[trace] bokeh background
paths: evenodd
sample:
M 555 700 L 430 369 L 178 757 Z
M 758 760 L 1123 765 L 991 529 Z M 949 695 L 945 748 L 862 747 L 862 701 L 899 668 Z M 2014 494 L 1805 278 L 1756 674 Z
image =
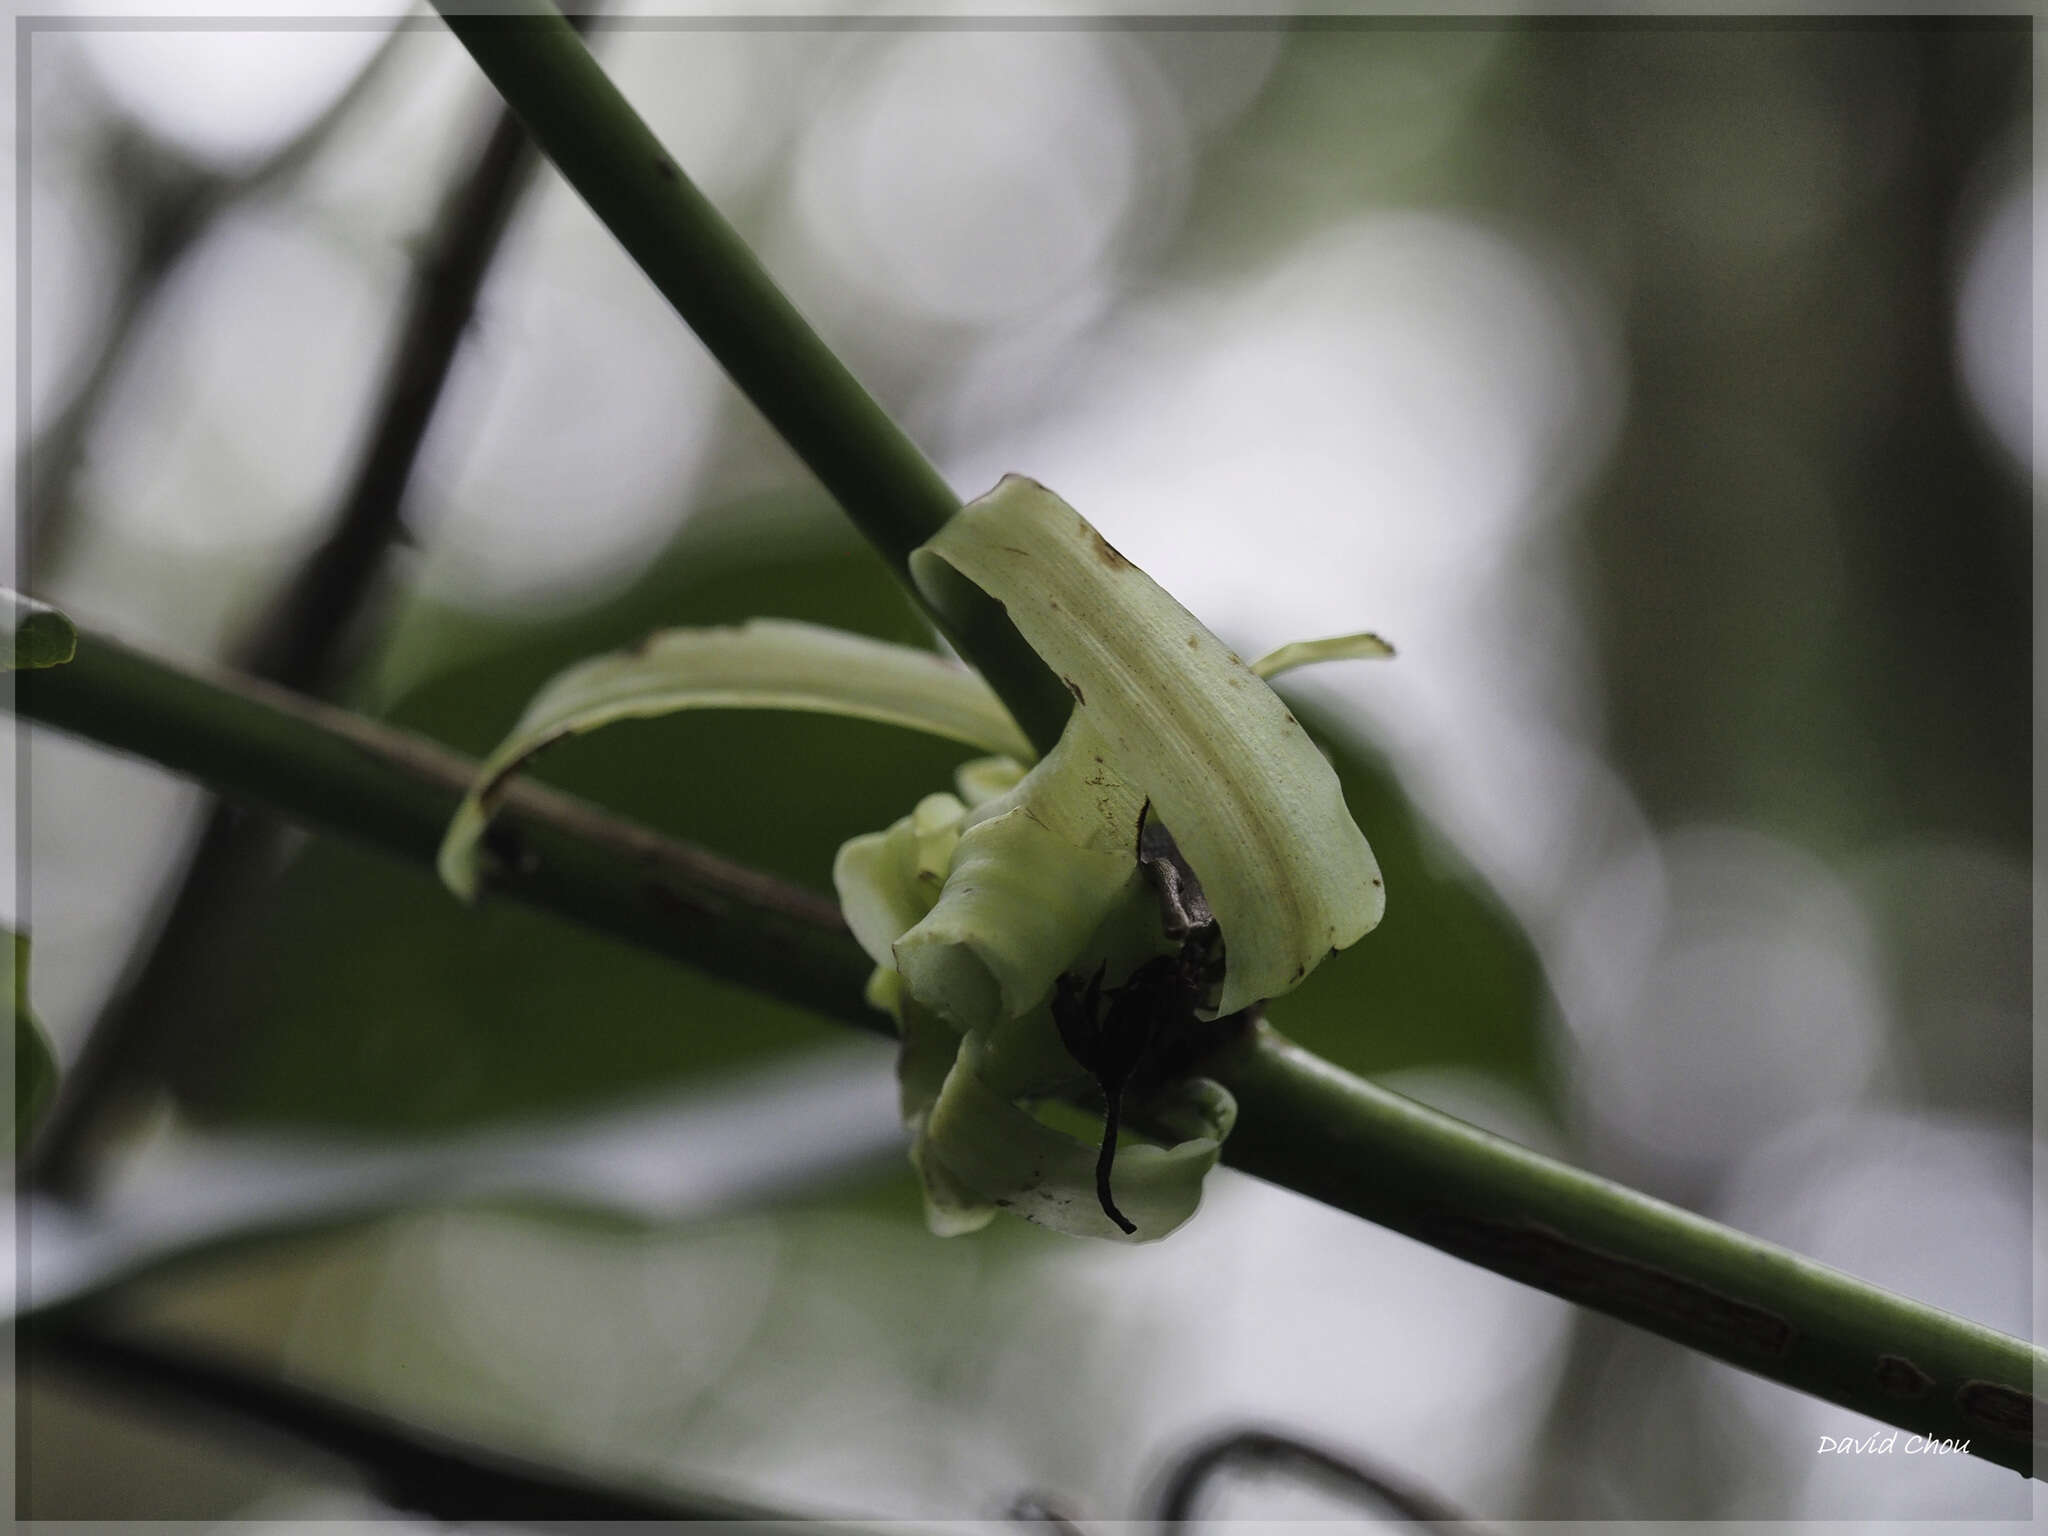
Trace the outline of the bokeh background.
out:
M 2025 20 L 696 26 L 642 4 L 616 8 L 600 56 L 819 327 L 966 495 L 1015 468 L 1048 482 L 1247 656 L 1296 637 L 1377 628 L 1400 658 L 1314 670 L 1285 688 L 1324 734 L 1389 875 L 1387 923 L 1274 1012 L 1283 1029 L 1405 1093 L 1999 1329 L 2030 1333 L 2031 59 Z M 109 1285 L 123 1327 L 193 1343 L 424 1424 L 627 1481 L 716 1489 L 800 1513 L 992 1518 L 1028 1490 L 1081 1517 L 1139 1515 L 1167 1465 L 1205 1433 L 1253 1423 L 1301 1432 L 1488 1518 L 2024 1518 L 2022 1480 L 1958 1458 L 1817 1456 L 1817 1439 L 1875 1427 L 1229 1172 L 1216 1174 L 1200 1219 L 1159 1247 L 1113 1251 L 1005 1223 L 967 1240 L 926 1236 L 894 1123 L 889 1050 L 518 910 L 459 911 L 426 874 L 332 842 L 288 838 L 153 996 L 88 1139 L 71 1201 L 26 1205 L 31 1302 Z M 27 232 L 25 586 L 129 641 L 189 660 L 227 657 L 326 532 L 362 441 L 424 234 L 495 108 L 466 54 L 434 23 L 32 31 L 14 196 Z M 921 639 L 884 573 L 573 194 L 544 169 L 516 212 L 437 410 L 383 575 L 347 623 L 336 697 L 477 752 L 555 668 L 663 624 L 780 614 Z M 871 726 L 710 714 L 612 731 L 551 753 L 542 775 L 632 815 L 824 888 L 832 850 L 941 783 L 956 753 Z M 36 1005 L 70 1062 L 165 911 L 204 800 L 154 769 L 24 729 L 19 911 L 36 933 Z M 19 1382 L 16 1490 L 33 1516 L 280 1520 L 378 1513 L 344 1468 L 47 1371 Z M 1204 1505 L 1215 1516 L 1352 1514 L 1334 1495 L 1272 1477 L 1229 1480 Z

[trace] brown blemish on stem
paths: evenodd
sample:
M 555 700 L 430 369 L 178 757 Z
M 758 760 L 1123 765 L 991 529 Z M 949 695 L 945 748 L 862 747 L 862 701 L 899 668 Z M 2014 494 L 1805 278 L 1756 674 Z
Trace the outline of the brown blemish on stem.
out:
M 1897 1355 L 1879 1355 L 1876 1371 L 1876 1380 L 1879 1388 L 1890 1396 L 1902 1398 L 1916 1398 L 1924 1395 L 1933 1386 L 1933 1378 L 1908 1359 Z
M 2038 1418 L 2038 1401 L 2026 1393 L 1996 1383 L 1974 1380 L 1963 1383 L 1957 1394 L 1958 1407 L 1966 1420 L 1995 1434 L 2023 1441 L 2031 1441 Z
M 664 156 L 657 156 L 654 162 L 655 172 L 661 180 L 671 183 L 678 183 L 681 179 L 680 170 L 673 161 Z
M 746 909 L 805 928 L 844 934 L 849 931 L 836 903 L 807 889 L 737 864 L 699 847 L 608 816 L 585 803 L 525 780 L 516 780 L 505 785 L 502 814 L 617 857 L 630 859 L 647 874 L 640 893 L 655 901 L 648 889 L 656 884 L 679 899 L 685 891 L 695 907 L 727 918 L 734 909 Z
M 1085 699 L 1082 688 L 1072 679 L 1062 675 L 1061 681 L 1077 703 L 1085 705 Z
M 667 917 L 689 917 L 699 919 L 711 919 L 718 915 L 713 907 L 658 880 L 649 880 L 642 883 L 640 893 L 650 905 Z
M 1703 1343 L 1737 1359 L 1778 1359 L 1788 1354 L 1796 1334 L 1787 1319 L 1764 1308 L 1727 1296 L 1669 1270 L 1583 1246 L 1541 1225 L 1480 1219 L 1441 1207 L 1427 1213 L 1422 1224 L 1433 1243 L 1541 1288 L 1623 1318 L 1670 1326 L 1690 1343 Z

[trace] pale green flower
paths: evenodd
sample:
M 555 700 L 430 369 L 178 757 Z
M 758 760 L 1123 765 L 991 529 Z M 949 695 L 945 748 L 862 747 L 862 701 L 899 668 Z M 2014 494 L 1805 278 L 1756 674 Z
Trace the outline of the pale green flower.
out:
M 1165 1235 L 1192 1214 L 1236 1111 L 1222 1087 L 1199 1079 L 1149 1084 L 1141 1108 L 1148 1137 L 1113 1145 L 1115 1205 L 1134 1230 L 1123 1230 L 1109 1212 L 1109 1156 L 1089 1130 L 1097 1101 L 1114 1116 L 1126 1075 L 1177 1027 L 1236 1013 L 1296 987 L 1322 958 L 1370 931 L 1385 906 L 1379 870 L 1328 763 L 1263 678 L 1307 661 L 1389 653 L 1372 635 L 1286 647 L 1249 668 L 1055 495 L 1014 475 L 960 513 L 911 560 L 920 584 L 946 565 L 1002 602 L 1019 631 L 1073 693 L 1076 707 L 1055 749 L 1038 762 L 996 698 L 974 674 L 929 654 L 786 621 L 662 633 L 634 651 L 584 662 L 550 682 L 491 760 L 443 842 L 441 874 L 462 895 L 475 891 L 480 837 L 505 779 L 540 745 L 614 720 L 694 707 L 782 707 L 852 714 L 921 728 L 996 753 L 961 766 L 953 793 L 930 793 L 890 828 L 849 840 L 835 862 L 834 879 L 849 927 L 877 966 L 869 997 L 899 1022 L 902 1110 L 935 1232 L 972 1231 L 1001 1207 L 1068 1233 L 1143 1241 Z M 1147 821 L 1164 830 L 1205 898 L 1170 924 L 1139 844 Z M 1128 1042 L 1114 1067 L 1075 1058 L 1093 1030 Z

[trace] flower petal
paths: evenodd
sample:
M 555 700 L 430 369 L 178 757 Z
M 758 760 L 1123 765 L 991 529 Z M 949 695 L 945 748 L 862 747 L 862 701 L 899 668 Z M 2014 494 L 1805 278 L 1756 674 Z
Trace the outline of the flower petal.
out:
M 913 571 L 927 581 L 933 560 L 950 566 L 1004 604 L 1018 629 L 1076 697 L 1075 720 L 1103 743 L 1105 764 L 1123 785 L 1149 799 L 1200 879 L 1223 934 L 1227 968 L 1217 1011 L 1227 1013 L 1290 990 L 1329 952 L 1347 946 L 1375 926 L 1385 908 L 1380 872 L 1369 846 L 1349 814 L 1335 773 L 1280 699 L 1173 598 L 1108 544 L 1084 518 L 1037 482 L 1011 475 L 955 517 L 912 557 Z
M 939 905 L 895 944 L 895 964 L 914 994 L 962 1029 L 1028 1011 L 1048 997 L 1059 974 L 1075 963 L 1084 944 L 1116 903 L 1142 880 L 1134 863 L 1114 855 L 1084 852 L 1060 841 L 1019 808 L 976 825 L 962 838 L 953 876 Z
M 894 943 L 894 963 L 914 996 L 962 1030 L 1020 1015 L 1046 999 L 1060 973 L 1077 964 L 1086 943 L 1118 903 L 1136 892 L 1142 880 L 1125 822 L 1133 827 L 1143 801 L 1105 767 L 1092 732 L 1072 723 L 1052 753 L 1007 793 L 977 808 L 961 838 L 937 904 Z
M 1187 1220 L 1198 1207 L 1203 1177 L 1215 1163 L 1235 1116 L 1235 1102 L 1220 1085 L 1197 1078 L 1168 1090 L 1160 1106 L 1168 1121 L 1188 1134 L 1172 1147 L 1149 1144 L 1127 1134 L 1118 1147 L 1113 1176 L 1117 1204 L 1136 1227 L 1129 1235 L 1113 1224 L 1095 1199 L 1094 1170 L 1099 1149 L 1043 1123 L 984 1075 L 989 1065 L 988 1031 L 969 1033 L 921 1132 L 916 1157 L 921 1168 L 937 1170 L 950 1183 L 1036 1223 L 1070 1235 L 1139 1243 L 1164 1237 Z
M 971 808 L 977 808 L 1005 794 L 1016 786 L 1026 772 L 1025 765 L 1014 759 L 1003 755 L 973 759 L 955 769 L 955 784 L 960 797 Z
M 535 751 L 557 740 L 624 719 L 653 717 L 691 708 L 776 708 L 836 714 L 905 726 L 1028 760 L 1034 753 L 999 701 L 977 675 L 939 655 L 808 624 L 758 619 L 739 627 L 681 629 L 657 632 L 633 650 L 595 657 L 564 670 L 539 691 L 508 737 L 490 757 L 452 821 L 439 852 L 438 867 L 444 883 L 467 900 L 476 894 L 478 846 L 504 783 Z
M 1385 659 L 1395 656 L 1394 647 L 1380 636 L 1369 631 L 1319 640 L 1289 642 L 1249 664 L 1249 670 L 1265 681 L 1297 667 L 1324 662 L 1351 659 Z
M 892 947 L 899 936 L 925 916 L 938 900 L 966 809 L 954 796 L 939 794 L 926 797 L 913 812 L 881 832 L 859 835 L 842 845 L 834 859 L 833 880 L 843 913 L 857 941 L 876 965 L 893 969 Z

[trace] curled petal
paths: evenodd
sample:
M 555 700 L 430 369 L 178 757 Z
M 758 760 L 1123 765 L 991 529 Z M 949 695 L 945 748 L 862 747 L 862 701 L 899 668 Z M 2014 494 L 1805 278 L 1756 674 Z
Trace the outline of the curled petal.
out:
M 971 808 L 977 808 L 1004 795 L 1016 786 L 1026 772 L 1025 765 L 1013 758 L 1001 756 L 972 759 L 955 769 L 955 784 L 960 798 Z
M 1223 935 L 1227 969 L 1215 1012 L 1231 1012 L 1293 988 L 1326 955 L 1355 941 L 1379 922 L 1385 902 L 1377 861 L 1345 805 L 1335 773 L 1279 697 L 1174 599 L 1115 550 L 1073 509 L 1036 482 L 1009 475 L 995 490 L 968 506 L 913 556 L 913 571 L 927 581 L 935 561 L 951 568 L 1003 603 L 1021 634 L 1067 684 L 1077 702 L 1068 733 L 1091 732 L 1108 774 L 1162 818 L 1201 881 Z M 1101 801 L 1114 820 L 1131 801 L 1122 793 Z
M 1362 632 L 1320 640 L 1291 642 L 1250 663 L 1250 670 L 1262 679 L 1266 680 L 1299 667 L 1323 662 L 1350 659 L 1387 659 L 1396 655 L 1393 646 L 1374 632 Z
M 987 1079 L 988 1032 L 977 1030 L 968 1035 L 922 1128 L 916 1158 L 927 1179 L 928 1198 L 934 1171 L 952 1187 L 969 1189 L 989 1203 L 1066 1234 L 1138 1243 L 1164 1237 L 1192 1216 L 1199 1203 L 1202 1180 L 1214 1163 L 1235 1116 L 1235 1102 L 1219 1084 L 1197 1079 L 1174 1086 L 1163 1098 L 1159 1110 L 1186 1138 L 1168 1147 L 1126 1138 L 1114 1166 L 1117 1203 L 1136 1228 L 1128 1235 L 1113 1224 L 1095 1200 L 1094 1168 L 1099 1148 L 1044 1123 Z
M 1143 801 L 1106 767 L 1092 733 L 1071 724 L 1055 750 L 1005 794 L 978 807 L 960 840 L 938 902 L 894 944 L 894 962 L 913 994 L 962 1030 L 1018 1016 L 1047 999 L 1057 976 L 1077 963 L 1087 942 L 1118 904 L 1138 891 L 1141 880 L 1134 852 L 1136 818 Z
M 1030 758 L 1032 749 L 984 681 L 957 663 L 927 652 L 813 625 L 781 620 L 756 620 L 738 627 L 681 629 L 659 632 L 631 650 L 595 657 L 562 671 L 537 693 L 507 739 L 490 755 L 444 837 L 437 864 L 444 883 L 467 900 L 475 895 L 479 844 L 506 780 L 534 753 L 554 741 L 625 719 L 654 717 L 696 708 L 772 708 L 851 716 L 922 730 L 988 751 Z
M 834 859 L 833 878 L 843 913 L 857 941 L 878 966 L 893 967 L 892 947 L 899 936 L 925 916 L 938 900 L 966 808 L 949 794 L 927 796 L 910 816 L 903 817 L 882 832 L 860 835 L 843 844 Z

